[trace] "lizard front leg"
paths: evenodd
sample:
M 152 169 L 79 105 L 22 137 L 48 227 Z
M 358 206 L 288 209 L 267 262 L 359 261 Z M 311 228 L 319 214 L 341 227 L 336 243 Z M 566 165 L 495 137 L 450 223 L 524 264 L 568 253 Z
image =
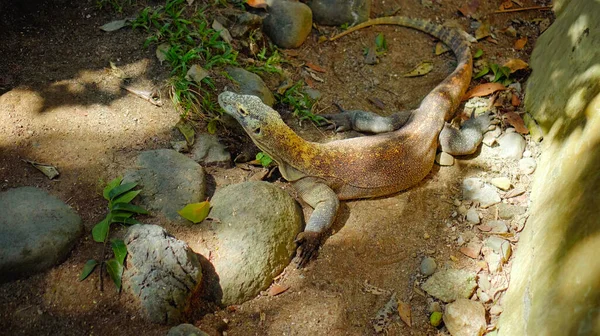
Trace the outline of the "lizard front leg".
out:
M 329 228 L 330 228 L 336 216 L 339 206 L 339 201 L 335 192 L 328 186 L 319 180 L 311 178 L 303 178 L 293 183 L 294 188 L 298 191 L 300 197 L 310 206 L 314 209 L 307 223 L 304 231 L 297 236 L 296 241 L 299 244 L 294 261 L 299 269 L 304 266 L 316 255 L 321 243 L 322 233 Z
M 469 120 L 465 121 L 460 129 L 457 129 L 447 124 L 444 127 L 440 133 L 439 138 L 439 146 L 443 152 L 453 155 L 466 155 L 474 153 L 477 149 L 483 138 L 483 134 L 487 131 L 494 120 L 494 113 L 488 112 L 476 117 L 472 116 Z
M 366 132 L 376 134 L 394 131 L 405 125 L 412 113 L 412 111 L 403 111 L 397 112 L 387 117 L 380 116 L 372 112 L 359 110 L 343 110 L 339 105 L 338 107 L 341 112 L 337 114 L 327 114 L 322 116 L 329 121 L 336 132 L 352 130 L 360 132 Z

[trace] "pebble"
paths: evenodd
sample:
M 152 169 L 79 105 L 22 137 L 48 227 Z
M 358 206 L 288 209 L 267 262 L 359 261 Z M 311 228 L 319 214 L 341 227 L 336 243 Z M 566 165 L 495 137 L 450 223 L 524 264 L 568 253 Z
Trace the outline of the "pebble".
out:
M 537 166 L 535 159 L 528 157 L 530 158 L 524 158 L 520 160 L 519 161 L 519 171 L 523 174 L 532 174 L 535 170 Z
M 263 30 L 268 37 L 278 46 L 284 48 L 296 48 L 303 44 L 312 29 L 312 12 L 310 8 L 303 3 L 299 2 L 283 0 L 273 1 L 269 9 L 269 15 L 263 20 Z
M 480 274 L 478 280 L 478 285 L 482 290 L 487 291 L 491 288 L 491 284 L 488 276 L 484 274 Z
M 497 138 L 499 137 L 501 133 L 501 129 L 500 128 L 496 128 L 495 130 L 489 131 L 485 133 L 482 141 L 485 145 L 489 147 L 493 147 L 497 142 Z
M 422 289 L 426 291 L 430 295 L 445 302 L 451 302 L 457 299 L 464 298 L 469 298 L 475 290 L 476 286 L 475 277 L 476 279 L 476 274 L 465 270 L 449 269 L 445 270 L 441 270 L 436 272 L 422 285 Z
M 482 244 L 480 242 L 476 241 L 471 241 L 465 246 L 460 248 L 460 252 L 469 257 L 473 259 L 477 259 L 479 256 L 480 252 L 482 248 Z
M 436 301 L 431 301 L 428 306 L 429 313 L 438 312 L 442 312 L 442 309 L 440 303 Z
M 502 267 L 501 256 L 490 249 L 489 248 L 485 248 L 481 250 L 483 251 L 487 251 L 488 252 L 484 252 L 484 259 L 488 267 L 488 270 L 493 273 L 502 271 Z
M 428 276 L 433 274 L 437 268 L 437 265 L 433 257 L 425 257 L 422 261 L 420 265 L 420 271 L 423 275 Z
M 527 208 L 523 206 L 512 205 L 510 204 L 502 203 L 498 205 L 498 214 L 499 218 L 504 219 L 512 219 L 515 215 L 520 215 L 526 212 Z
M 484 291 L 480 288 L 477 291 L 477 296 L 481 302 L 486 303 L 490 301 L 491 299 L 489 295 Z
M 443 152 L 440 152 L 436 154 L 435 161 L 437 163 L 441 166 L 452 166 L 454 163 L 454 157 L 451 155 L 447 153 Z
M 443 320 L 448 330 L 452 336 L 480 336 L 485 332 L 486 328 L 485 307 L 479 302 L 473 301 L 466 299 L 459 299 L 454 302 L 447 305 L 446 310 L 443 316 Z
M 525 139 L 519 134 L 515 132 L 508 133 L 507 129 L 507 133 L 498 139 L 499 147 L 499 156 L 502 158 L 521 159 L 526 145 Z
M 491 315 L 499 315 L 503 312 L 503 308 L 502 307 L 498 305 L 495 305 L 491 307 L 490 312 Z
M 468 178 L 464 180 L 462 185 L 463 199 L 466 200 L 476 201 L 480 203 L 481 208 L 486 208 L 490 206 L 501 202 L 501 199 L 496 189 L 490 185 L 484 184 L 482 180 L 478 178 Z
M 345 24 L 352 26 L 365 21 L 369 19 L 372 0 L 355 0 L 351 1 L 343 0 L 310 0 L 306 2 L 313 12 L 314 21 L 319 24 L 334 26 L 339 26 Z
M 510 243 L 506 240 L 502 238 L 494 236 L 490 236 L 485 240 L 485 245 L 490 248 L 495 252 L 501 255 L 503 262 L 506 262 L 510 257 L 512 251 Z
M 493 178 L 491 179 L 491 183 L 498 188 L 504 191 L 508 190 L 511 186 L 511 182 L 509 178 L 507 177 L 496 177 L 498 178 Z
M 471 223 L 478 224 L 480 223 L 480 216 L 477 210 L 473 207 L 467 211 L 466 216 L 467 221 Z
M 464 205 L 460 205 L 457 210 L 460 215 L 462 216 L 466 216 L 468 214 L 468 210 L 466 206 Z
M 525 150 L 523 153 L 523 157 L 528 158 L 528 157 L 532 157 L 532 152 L 528 150 Z
M 501 220 L 495 220 L 487 222 L 487 226 L 491 228 L 490 232 L 493 233 L 504 233 L 508 232 L 508 227 L 505 221 Z

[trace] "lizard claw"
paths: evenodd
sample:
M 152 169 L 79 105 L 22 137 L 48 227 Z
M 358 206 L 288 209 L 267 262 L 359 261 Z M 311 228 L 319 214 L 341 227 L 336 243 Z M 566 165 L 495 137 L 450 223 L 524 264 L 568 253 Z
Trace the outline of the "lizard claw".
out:
M 342 112 L 337 114 L 328 114 L 321 116 L 327 120 L 319 126 L 327 126 L 326 129 L 329 130 L 333 129 L 336 132 L 340 132 L 347 131 L 352 129 L 352 116 L 346 112 Z
M 304 231 L 298 234 L 298 235 L 295 241 L 299 246 L 298 246 L 294 260 L 297 268 L 302 268 L 307 265 L 310 260 L 317 256 L 319 247 L 320 246 L 321 236 L 319 232 Z

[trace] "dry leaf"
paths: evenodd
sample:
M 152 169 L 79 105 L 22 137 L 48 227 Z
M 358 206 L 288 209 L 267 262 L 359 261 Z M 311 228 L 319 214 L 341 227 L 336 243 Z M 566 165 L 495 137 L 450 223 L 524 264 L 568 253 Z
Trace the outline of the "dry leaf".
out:
M 430 61 L 423 61 L 412 70 L 409 72 L 404 74 L 403 77 L 413 77 L 422 76 L 430 72 L 433 68 L 433 63 Z
M 515 41 L 514 48 L 517 50 L 522 50 L 526 44 L 528 39 L 526 38 L 528 37 L 523 37 Z
M 412 326 L 411 319 L 411 306 L 408 304 L 403 302 L 399 302 L 398 306 L 398 310 L 401 320 L 407 324 L 410 328 Z
M 250 6 L 256 8 L 262 8 L 266 9 L 268 6 L 266 1 L 264 0 L 247 0 L 246 4 L 247 3 Z
M 506 62 L 505 62 L 503 66 L 507 67 L 510 69 L 510 73 L 513 73 L 519 70 L 528 68 L 528 64 L 522 60 L 520 59 L 510 59 Z
M 511 0 L 506 0 L 500 5 L 499 10 L 502 11 L 506 9 L 512 8 L 513 4 Z
M 473 0 L 458 9 L 458 11 L 462 13 L 465 17 L 470 17 L 474 15 L 477 10 L 479 6 L 480 5 L 479 0 Z
M 550 19 L 548 18 L 546 18 L 539 23 L 540 34 L 544 32 L 550 25 Z
M 305 65 L 309 68 L 317 72 L 325 73 L 326 71 L 325 69 L 318 65 L 308 62 L 307 61 Z
M 486 96 L 498 91 L 505 90 L 506 88 L 505 86 L 499 83 L 484 83 L 486 84 L 481 84 L 476 86 L 465 94 L 464 100 L 474 97 L 479 97 Z
M 323 79 L 318 76 L 313 72 L 312 71 L 308 71 L 308 73 L 312 79 L 316 80 L 315 81 L 323 83 L 324 81 L 324 79 Z
M 490 29 L 490 25 L 489 21 L 483 21 L 485 22 L 480 22 L 481 24 L 477 29 L 475 33 L 475 38 L 478 40 L 487 37 L 491 35 Z
M 316 84 L 310 77 L 306 77 L 304 78 L 306 83 L 310 88 L 315 89 L 316 85 Z
M 277 284 L 273 284 L 269 289 L 268 292 L 268 296 L 276 296 L 286 291 L 291 287 L 289 286 L 285 286 Z
M 435 53 L 436 55 L 440 55 L 450 50 L 449 49 L 449 48 L 441 41 L 437 43 L 435 47 Z
M 511 105 L 515 106 L 513 107 L 518 107 L 521 103 L 521 101 L 518 96 L 517 94 L 513 93 L 511 99 Z
M 486 41 L 487 41 L 491 43 L 498 44 L 498 41 L 494 39 L 490 36 L 489 35 L 486 39 Z
M 517 132 L 521 134 L 527 134 L 530 132 L 529 131 L 520 115 L 514 112 L 508 112 L 503 115 L 503 117 L 510 125 L 514 127 Z

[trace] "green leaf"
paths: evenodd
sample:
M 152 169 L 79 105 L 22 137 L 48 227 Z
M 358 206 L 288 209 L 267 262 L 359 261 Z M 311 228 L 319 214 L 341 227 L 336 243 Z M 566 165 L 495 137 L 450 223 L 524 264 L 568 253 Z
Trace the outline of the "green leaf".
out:
M 190 146 L 193 145 L 195 138 L 195 131 L 192 125 L 184 120 L 182 118 L 176 125 L 176 126 L 181 133 L 183 135 Z
M 99 264 L 97 260 L 93 259 L 91 259 L 87 261 L 83 268 L 82 272 L 79 277 L 79 281 L 82 281 L 86 279 L 93 271 L 98 264 Z
M 103 197 L 108 200 L 110 200 L 109 194 L 111 190 L 120 185 L 122 180 L 122 177 L 117 177 L 109 182 L 106 186 L 103 191 Z
M 272 162 L 273 161 L 271 157 L 267 154 L 263 152 L 259 152 L 256 156 L 256 160 L 258 160 L 261 164 L 264 168 L 265 167 L 269 166 Z
M 500 68 L 500 70 L 505 77 L 505 78 L 509 78 L 511 71 L 510 73 L 510 68 L 505 66 L 504 66 Z
M 493 73 L 495 76 L 498 72 L 499 68 L 498 64 L 494 63 L 493 62 L 490 66 Z
M 107 271 L 117 288 L 119 292 L 121 288 L 121 283 L 123 270 L 123 266 L 119 261 L 114 258 L 113 258 L 111 259 L 110 259 L 105 262 Z
M 218 119 L 213 119 L 212 120 L 211 119 L 207 125 L 207 130 L 209 134 L 215 134 L 217 130 Z
M 117 203 L 128 203 L 132 201 L 141 191 L 142 190 L 133 190 L 135 191 L 130 191 L 114 199 L 112 202 L 113 205 Z
M 489 73 L 490 69 L 487 67 L 485 67 L 479 71 L 474 77 L 474 79 L 477 79 Z
M 96 224 L 92 230 L 92 236 L 95 242 L 104 242 L 106 239 L 109 231 L 109 227 L 111 222 L 110 215 L 106 215 L 108 216 L 100 222 Z
M 124 261 L 127 254 L 127 249 L 125 244 L 123 240 L 119 239 L 115 239 L 111 240 L 111 246 L 113 250 L 115 257 L 115 258 L 122 266 L 124 263 Z
M 148 214 L 148 211 L 143 208 L 142 207 L 127 203 L 118 203 L 113 205 L 111 212 L 116 211 L 126 211 L 135 213 L 140 214 Z
M 121 223 L 127 225 L 131 225 L 140 224 L 142 223 L 133 218 L 129 218 L 124 216 L 113 216 L 112 219 L 111 223 Z
M 513 83 L 513 80 L 509 78 L 505 78 L 502 82 L 503 85 L 507 86 Z
M 383 34 L 384 33 L 380 33 L 376 36 L 375 41 L 376 47 L 376 51 L 383 51 L 387 50 L 387 42 Z
M 482 56 L 483 55 L 483 51 L 482 49 L 478 49 L 473 56 L 474 59 L 476 59 Z
M 204 220 L 208 215 L 210 211 L 210 205 L 209 201 L 204 201 L 204 202 L 188 204 L 182 209 L 177 212 L 184 218 L 191 221 L 195 224 L 200 222 Z
M 135 182 L 130 182 L 132 183 L 128 183 L 122 184 L 112 189 L 108 194 L 110 200 L 114 200 L 117 197 L 125 193 L 134 188 L 138 184 Z

